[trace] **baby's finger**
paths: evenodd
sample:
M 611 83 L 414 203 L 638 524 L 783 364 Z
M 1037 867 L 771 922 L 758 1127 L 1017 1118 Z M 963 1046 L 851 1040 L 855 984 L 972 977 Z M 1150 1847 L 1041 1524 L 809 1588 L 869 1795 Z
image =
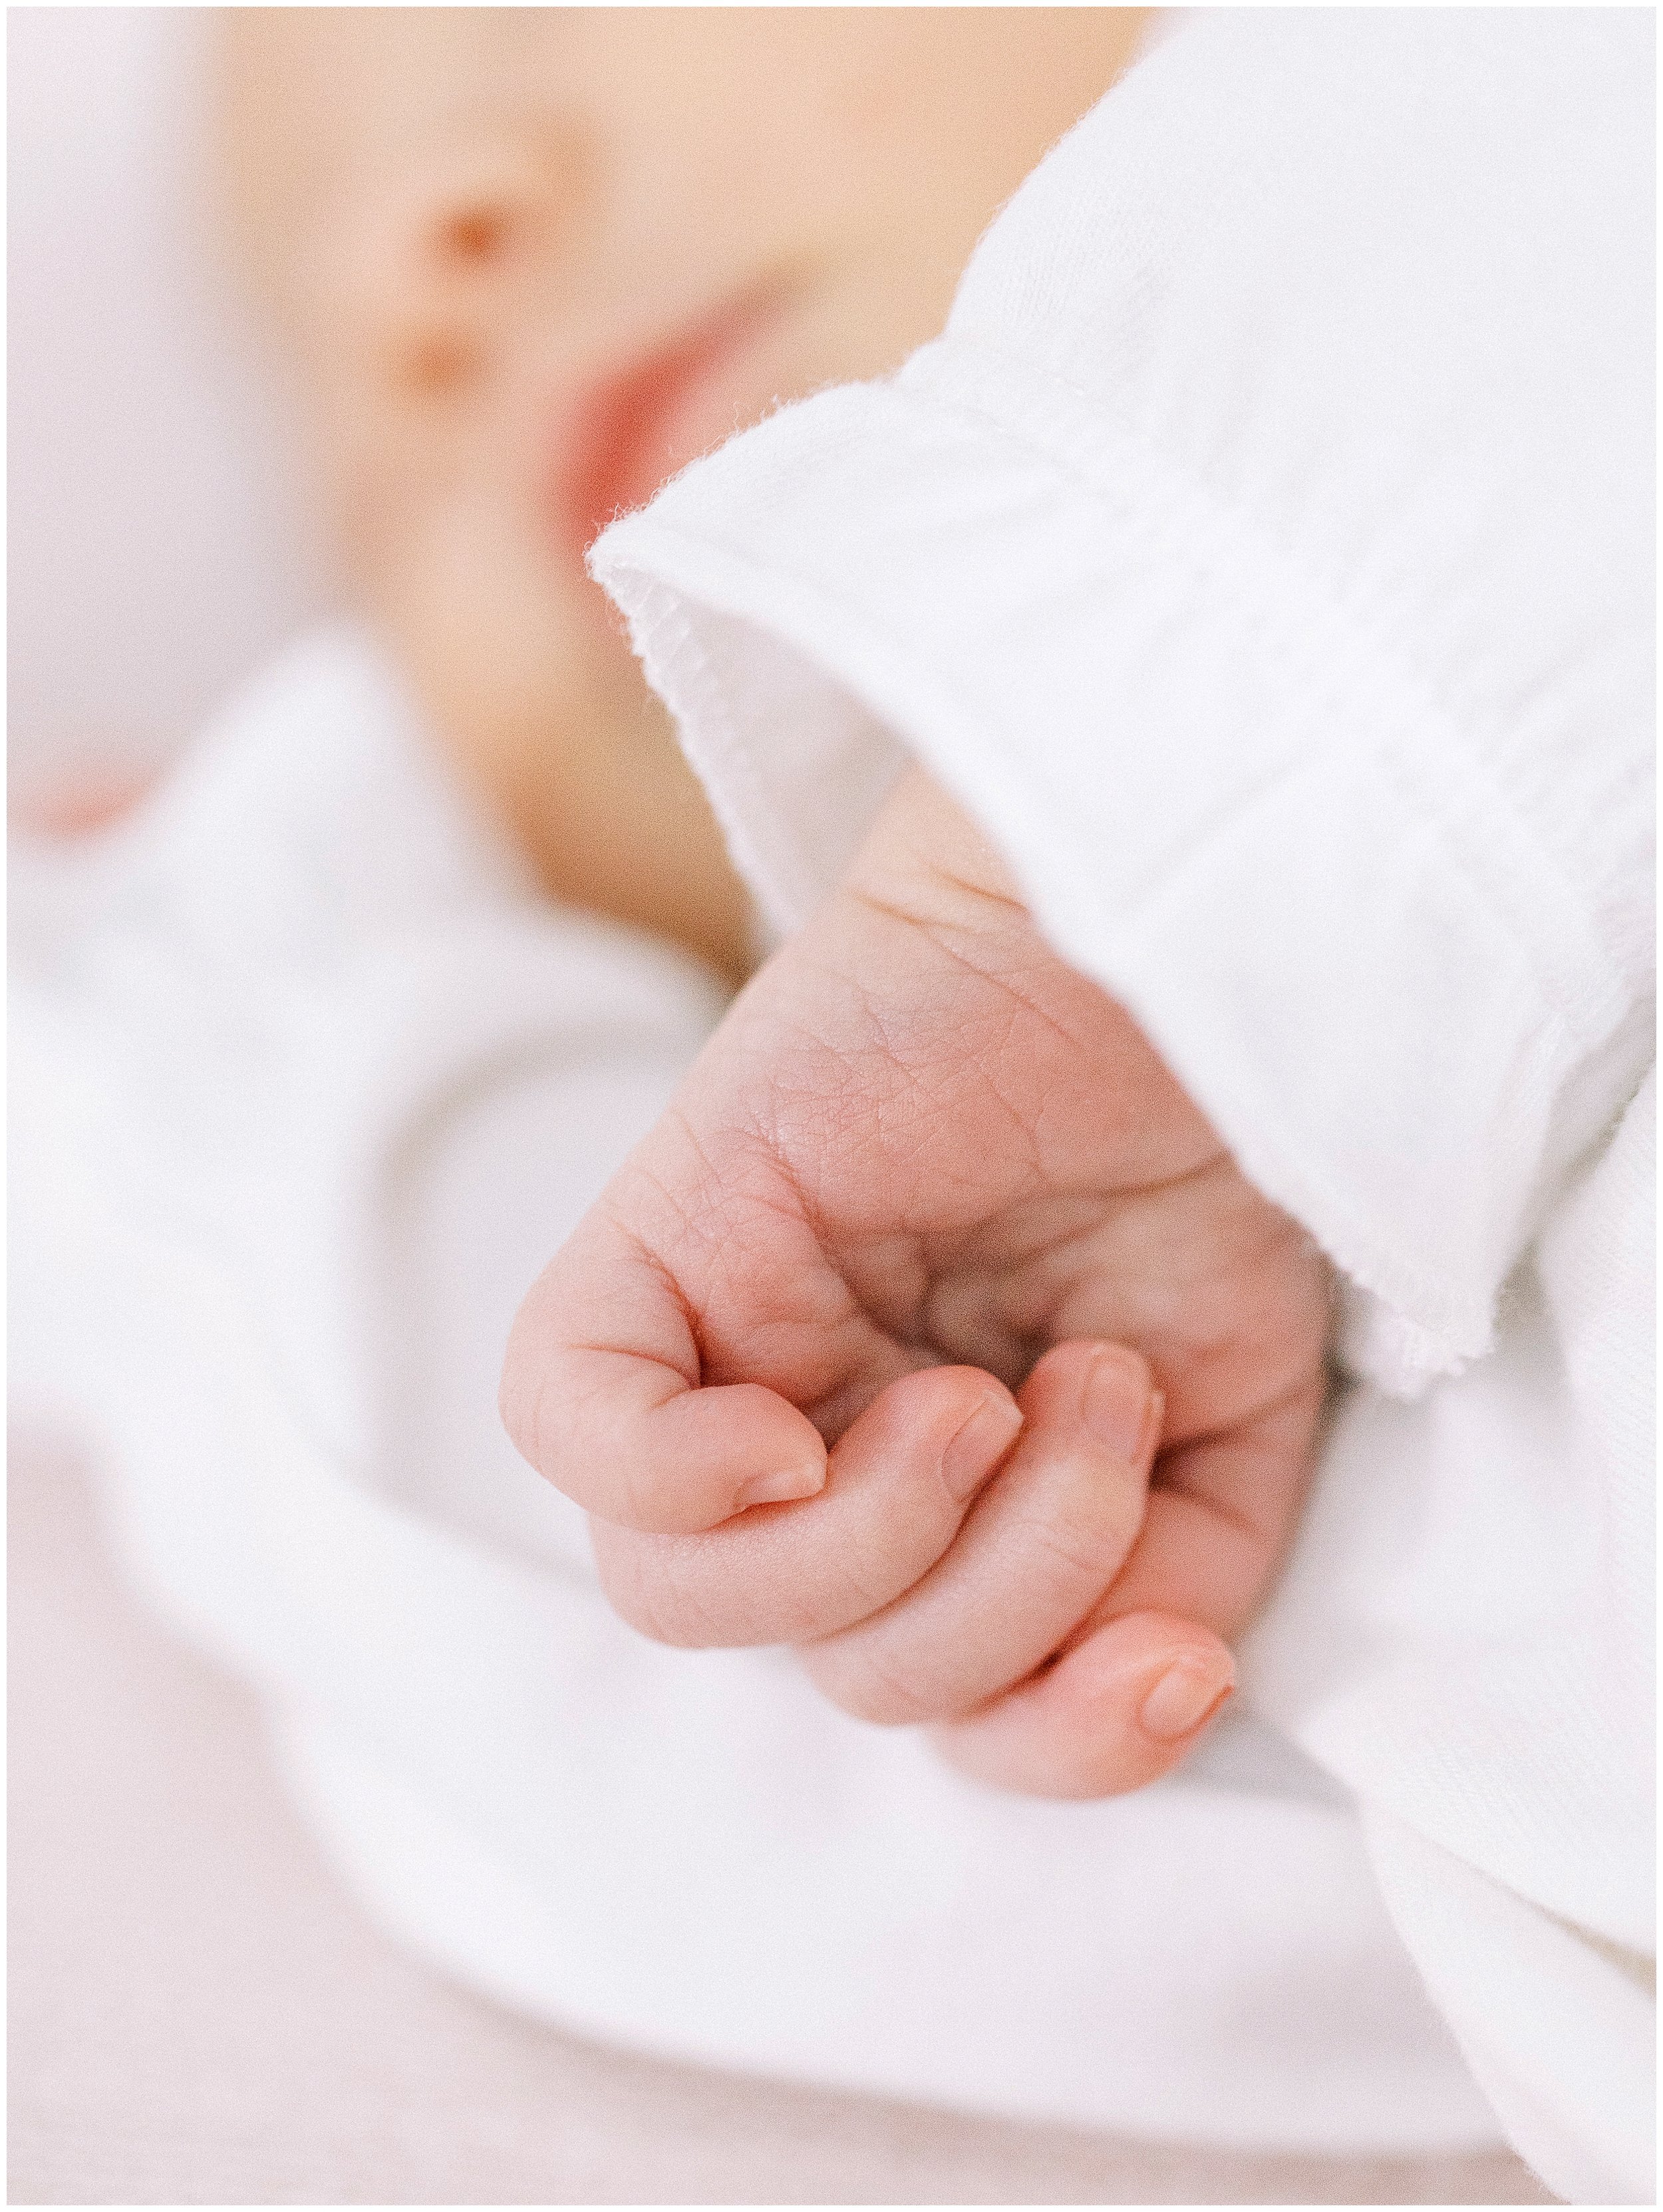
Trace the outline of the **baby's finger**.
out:
M 1055 1665 L 938 1735 L 948 1762 L 996 1785 L 1045 1796 L 1098 1797 L 1140 1788 L 1181 1762 L 1234 1682 L 1234 1662 L 1222 1638 L 1236 1634 L 1256 1610 L 1278 1566 L 1303 1494 L 1324 1393 L 1316 1381 L 1227 1435 L 1197 1441 L 1163 1459 L 1138 1539 L 1125 1565 Z
M 1221 1638 L 1234 1638 L 1246 1626 L 1269 1589 L 1293 1530 L 1308 1481 L 1325 1393 L 1319 1377 L 1223 1435 L 1203 1438 L 1161 1455 L 1142 1530 L 1124 1568 L 1085 1626 L 1092 1628 L 1123 1615 L 1148 1612 L 1173 1614 L 1202 1625 Z
M 757 1383 L 700 1388 L 701 1357 L 683 1304 L 662 1268 L 599 1210 L 589 1217 L 528 1294 L 512 1330 L 503 1375 L 500 1411 L 512 1440 L 531 1464 L 576 1502 L 606 1519 L 643 1530 L 672 1534 L 707 1530 L 751 1504 L 813 1497 L 826 1481 L 827 1449 L 813 1422 L 784 1398 Z
M 837 1705 L 862 1718 L 892 1723 L 941 1719 L 971 1711 L 1028 1674 L 1055 1650 L 1098 1602 L 1127 1558 L 1143 1520 L 1148 1474 L 1160 1424 L 1160 1402 L 1146 1362 L 1135 1352 L 1098 1342 L 1057 1346 L 1039 1363 L 1018 1396 L 1026 1426 L 997 1481 L 985 1490 L 950 1548 L 923 1580 L 884 1609 L 799 1654 L 812 1679 Z
M 1098 1798 L 1139 1789 L 1167 1772 L 1185 1757 L 1234 1686 L 1235 1665 L 1227 1647 L 1207 1632 L 1166 1614 L 1140 1613 L 1119 1617 L 1070 1647 L 1051 1668 L 970 1716 L 934 1731 L 938 1749 L 951 1765 L 980 1781 L 1020 1794 L 1057 1798 Z
M 972 1501 L 1005 1458 L 1021 1425 L 1021 1413 L 1005 1388 L 978 1369 L 937 1367 L 905 1376 L 889 1386 L 847 1430 L 830 1455 L 830 1476 L 822 1495 L 810 1501 L 761 1506 L 705 1533 L 685 1535 L 643 1534 L 597 1521 L 591 1530 L 602 1584 L 615 1609 L 640 1631 L 664 1643 L 700 1646 L 805 1642 L 832 1633 L 883 1607 L 925 1574 L 952 1543 Z

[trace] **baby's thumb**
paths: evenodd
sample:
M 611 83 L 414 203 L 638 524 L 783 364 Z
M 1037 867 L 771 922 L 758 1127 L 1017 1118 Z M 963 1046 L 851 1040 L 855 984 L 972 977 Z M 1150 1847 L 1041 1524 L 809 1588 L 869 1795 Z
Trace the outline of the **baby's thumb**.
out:
M 508 1347 L 500 1398 L 503 1422 L 516 1448 L 549 1481 L 600 1519 L 649 1534 L 680 1534 L 707 1531 L 750 1505 L 813 1497 L 827 1480 L 827 1449 L 812 1421 L 782 1396 L 756 1383 L 700 1388 L 700 1356 L 685 1304 L 664 1270 L 600 1210 L 596 1210 L 534 1285 L 516 1319 Z

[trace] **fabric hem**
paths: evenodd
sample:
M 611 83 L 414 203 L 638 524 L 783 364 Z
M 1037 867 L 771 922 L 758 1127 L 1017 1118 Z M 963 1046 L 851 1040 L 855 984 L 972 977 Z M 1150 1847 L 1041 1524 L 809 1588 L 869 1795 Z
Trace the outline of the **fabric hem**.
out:
M 1307 1224 L 1346 1275 L 1395 1316 L 1362 1333 L 1383 1357 L 1382 1385 L 1404 1394 L 1489 1350 L 1495 1292 L 1516 1255 L 1518 1223 L 1499 1219 L 1513 1194 L 1492 1194 L 1495 1216 L 1465 1231 L 1466 1259 L 1434 1273 L 1358 1210 L 1335 1177 L 1315 1170 L 1321 1137 L 1290 1121 L 1246 1064 L 1225 1066 L 1205 1009 L 1185 1001 L 1169 948 L 1202 928 L 1209 882 L 1250 884 L 1256 852 L 1276 860 L 1367 806 L 1367 842 L 1387 863 L 1436 883 L 1452 969 L 1507 974 L 1514 1000 L 1502 1050 L 1512 1114 L 1537 1152 L 1559 1090 L 1577 1058 L 1620 1020 L 1628 999 L 1587 919 L 1520 829 L 1496 860 L 1470 833 L 1502 803 L 1464 747 L 1452 764 L 1442 727 L 1396 685 L 1361 678 L 1296 598 L 1250 574 L 1232 546 L 1221 550 L 1131 468 L 1114 491 L 1061 477 L 1055 457 L 1010 434 L 1002 416 L 971 428 L 922 379 L 831 392 L 769 422 L 686 472 L 647 510 L 612 526 L 592 551 L 591 568 L 624 610 L 649 678 L 676 713 L 691 758 L 709 783 L 740 866 L 779 918 L 795 926 L 828 888 L 771 782 L 728 682 L 705 647 L 710 617 L 740 621 L 801 654 L 850 702 L 917 751 L 998 838 L 1060 951 L 1127 1000 L 1227 1137 L 1248 1176 Z M 1205 791 L 1160 825 L 1167 846 L 1115 904 L 1077 809 L 1047 783 L 1045 761 L 998 723 L 998 701 L 964 693 L 936 639 L 927 662 L 905 634 L 921 594 L 919 551 L 951 549 L 940 517 L 915 518 L 896 490 L 920 452 L 940 460 L 976 527 L 1059 511 L 1077 532 L 1057 583 L 1118 611 L 1130 684 L 1150 679 L 1135 659 L 1142 639 L 1180 624 L 1208 643 L 1202 605 L 1228 649 L 1254 656 L 1249 673 L 1280 723 L 1273 745 L 1244 769 L 1217 744 L 1237 783 L 1221 800 Z M 848 562 L 828 523 L 859 513 L 871 555 L 851 592 Z M 1382 960 L 1400 958 L 1383 892 L 1364 918 Z M 1042 582 L 1018 578 L 1019 616 L 1046 619 Z M 1322 741 L 1337 716 L 1352 728 L 1343 752 Z M 1440 778 L 1423 757 L 1435 738 Z M 812 813 L 813 793 L 788 793 Z

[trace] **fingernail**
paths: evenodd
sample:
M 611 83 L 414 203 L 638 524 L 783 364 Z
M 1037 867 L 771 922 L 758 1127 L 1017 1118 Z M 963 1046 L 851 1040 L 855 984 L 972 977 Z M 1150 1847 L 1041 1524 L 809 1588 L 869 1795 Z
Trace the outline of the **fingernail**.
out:
M 825 1468 L 798 1468 L 755 1476 L 741 1486 L 735 1501 L 735 1510 L 746 1510 L 756 1505 L 798 1500 L 816 1495 L 823 1489 L 826 1477 Z
M 1234 1666 L 1227 1653 L 1214 1655 L 1196 1655 L 1174 1663 L 1159 1679 L 1144 1700 L 1139 1717 L 1145 1733 L 1162 1741 L 1175 1741 L 1193 1733 L 1234 1687 Z
M 1092 1366 L 1084 1393 L 1084 1416 L 1087 1425 L 1100 1442 L 1118 1460 L 1136 1466 L 1153 1443 L 1164 1409 L 1164 1398 L 1151 1388 L 1148 1369 L 1136 1356 L 1110 1346 L 1099 1354 Z
M 955 1434 L 944 1452 L 941 1468 L 943 1481 L 950 1494 L 959 1501 L 973 1495 L 1009 1447 L 1023 1424 L 1020 1411 L 1008 1395 L 989 1393 Z

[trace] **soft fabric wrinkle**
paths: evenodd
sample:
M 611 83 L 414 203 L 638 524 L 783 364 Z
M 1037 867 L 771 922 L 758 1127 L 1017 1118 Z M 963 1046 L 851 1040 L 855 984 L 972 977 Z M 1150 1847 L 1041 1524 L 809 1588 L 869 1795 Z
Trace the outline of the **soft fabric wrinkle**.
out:
M 526 1285 L 663 1106 L 721 1007 L 712 985 L 645 940 L 533 905 L 423 763 L 419 734 L 368 641 L 344 632 L 309 640 L 233 706 L 197 767 L 188 837 L 176 805 L 69 886 L 40 855 L 15 867 L 15 1173 L 19 1391 L 69 1406 L 96 1429 L 110 1509 L 131 1574 L 171 1623 L 259 1687 L 297 1799 L 336 1862 L 381 1922 L 473 1989 L 608 2040 L 760 2073 L 1197 2142 L 1443 2150 L 1494 2141 L 1494 2122 L 1385 1917 L 1344 1792 L 1264 1721 L 1234 1720 L 1174 1782 L 1124 1803 L 1067 1808 L 993 1797 L 947 1772 L 914 1733 L 865 1728 L 828 1706 L 781 1652 L 669 1652 L 639 1639 L 600 1598 L 582 1516 L 515 1459 L 493 1412 L 503 1339 Z M 103 934 L 112 911 L 141 919 L 152 969 L 141 1009 Z M 446 889 L 442 924 L 423 908 L 423 875 Z

